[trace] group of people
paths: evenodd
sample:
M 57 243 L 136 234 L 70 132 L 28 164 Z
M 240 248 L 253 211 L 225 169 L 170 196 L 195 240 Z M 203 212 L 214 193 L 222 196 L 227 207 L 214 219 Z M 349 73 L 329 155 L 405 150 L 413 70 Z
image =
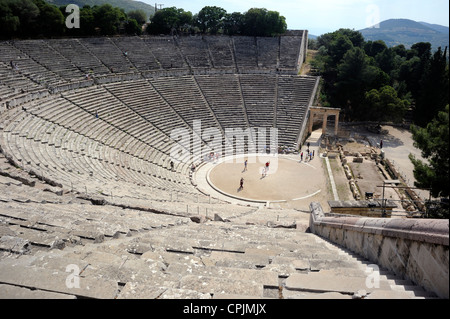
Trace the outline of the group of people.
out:
M 305 161 L 309 161 L 313 159 L 315 155 L 315 151 L 313 149 L 312 153 L 309 148 L 308 150 L 307 148 L 306 153 Z M 305 152 L 301 152 L 300 156 L 301 160 L 302 161 L 303 161 L 304 153 Z
M 308 141 L 307 146 L 306 154 L 304 154 L 303 150 L 300 154 L 300 160 L 302 163 L 304 155 L 306 155 L 305 157 L 305 161 L 310 161 L 314 158 L 315 154 L 315 150 L 310 151 L 310 144 Z
M 269 172 L 270 165 L 270 161 L 269 161 L 265 163 L 265 164 L 261 169 L 262 178 L 266 177 L 268 172 Z M 244 187 L 244 179 L 243 176 L 240 180 L 240 185 L 239 190 L 242 190 Z M 247 171 L 248 169 L 248 160 L 245 160 L 244 164 L 244 168 L 243 172 Z
M 212 162 L 216 161 L 217 162 L 221 156 L 221 154 L 219 153 L 211 152 L 209 153 L 204 155 L 203 157 L 203 161 L 206 162 Z

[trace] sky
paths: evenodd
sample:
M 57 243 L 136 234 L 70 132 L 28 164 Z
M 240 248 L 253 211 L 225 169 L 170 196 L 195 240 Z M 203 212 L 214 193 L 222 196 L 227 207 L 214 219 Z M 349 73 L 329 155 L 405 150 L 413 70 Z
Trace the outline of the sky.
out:
M 163 4 L 162 8 L 171 7 L 181 8 L 194 14 L 199 12 L 204 6 L 217 6 L 225 9 L 228 13 L 237 12 L 243 13 L 252 8 L 264 8 L 268 10 L 277 11 L 286 18 L 288 29 L 307 29 L 311 35 L 318 35 L 344 28 L 359 30 L 376 25 L 380 22 L 390 19 L 409 19 L 417 21 L 449 26 L 449 0 L 296 0 L 279 0 L 275 1 L 263 0 L 149 0 L 138 0 L 152 5 Z

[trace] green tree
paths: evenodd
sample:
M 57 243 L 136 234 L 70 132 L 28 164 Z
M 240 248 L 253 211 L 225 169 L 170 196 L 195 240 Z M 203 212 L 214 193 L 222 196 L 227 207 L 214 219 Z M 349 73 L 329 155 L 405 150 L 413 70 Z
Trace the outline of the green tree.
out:
M 419 93 L 416 99 L 416 105 L 414 109 L 414 122 L 420 126 L 425 126 L 437 115 L 439 111 L 442 111 L 449 102 L 449 79 L 447 57 L 447 49 L 446 47 L 443 53 L 440 47 L 433 55 L 426 67 L 422 75 L 420 82 Z
M 365 94 L 366 108 L 365 106 L 366 112 L 362 113 L 366 120 L 379 121 L 390 121 L 394 122 L 401 123 L 408 107 L 408 101 L 399 98 L 396 91 L 393 87 L 389 86 L 384 86 L 379 90 L 373 89 Z
M 376 40 L 378 41 L 369 41 L 364 45 L 364 49 L 367 55 L 371 57 L 374 57 L 388 48 L 384 41 L 380 40 Z
M 127 17 L 123 9 L 121 9 L 114 7 L 109 4 L 105 4 L 100 6 L 94 6 L 93 9 L 94 20 L 96 28 L 99 28 L 101 35 L 114 35 L 119 33 L 122 26 Z
M 217 34 L 223 26 L 223 20 L 227 13 L 225 9 L 215 6 L 207 6 L 202 8 L 196 17 L 195 24 L 200 28 L 201 32 L 205 34 L 208 33 L 213 34 Z
M 281 16 L 278 12 L 273 11 L 269 11 L 264 8 L 252 8 L 247 11 L 244 15 L 243 20 L 243 25 L 242 34 L 249 36 L 274 36 L 282 34 L 286 32 L 287 28 L 285 17 Z
M 34 28 L 34 34 L 38 34 L 44 36 L 54 36 L 63 34 L 65 26 L 65 19 L 59 8 L 46 2 L 43 0 L 33 0 L 34 4 L 39 8 L 39 14 L 35 21 Z
M 151 19 L 151 23 L 147 26 L 147 32 L 150 34 L 170 34 L 174 32 L 189 28 L 192 24 L 193 17 L 191 12 L 187 12 L 182 9 L 179 9 L 175 7 L 171 7 L 169 8 L 165 8 L 156 12 Z
M 19 37 L 26 36 L 30 36 L 34 34 L 37 19 L 38 19 L 40 11 L 37 5 L 31 0 L 1 0 L 0 11 L 0 23 L 3 24 L 4 28 L 2 28 L 2 35 L 7 35 L 7 37 L 17 36 Z M 9 34 L 3 34 L 3 30 L 9 31 Z
M 129 19 L 134 19 L 140 25 L 144 25 L 147 21 L 147 16 L 144 10 L 134 10 L 132 11 L 127 12 L 127 15 Z
M 234 12 L 230 14 L 226 14 L 223 20 L 223 33 L 227 35 L 237 35 L 242 33 L 244 20 L 244 16 L 242 13 L 238 12 Z
M 437 117 L 424 128 L 413 125 L 411 129 L 414 141 L 414 145 L 422 151 L 422 157 L 428 160 L 428 164 L 414 157 L 411 153 L 409 157 L 414 166 L 414 176 L 416 180 L 415 186 L 421 188 L 431 188 L 431 193 L 433 197 L 449 197 L 449 108 L 448 104 L 444 110 L 437 115 Z
M 141 35 L 142 33 L 142 25 L 138 23 L 135 19 L 127 19 L 125 22 L 125 30 L 126 34 L 131 35 Z
M 332 94 L 331 102 L 336 105 L 344 109 L 346 115 L 352 119 L 360 119 L 366 116 L 363 104 L 365 100 L 365 93 L 373 88 L 377 89 L 385 85 L 389 85 L 389 76 L 374 65 L 374 61 L 365 54 L 364 50 L 359 47 L 354 47 L 346 53 L 337 68 L 337 75 Z
M 19 16 L 15 15 L 14 14 L 10 4 L 11 1 L 4 0 L 0 0 L 0 28 L 2 31 L 0 37 L 9 38 L 18 33 L 20 26 L 20 20 Z

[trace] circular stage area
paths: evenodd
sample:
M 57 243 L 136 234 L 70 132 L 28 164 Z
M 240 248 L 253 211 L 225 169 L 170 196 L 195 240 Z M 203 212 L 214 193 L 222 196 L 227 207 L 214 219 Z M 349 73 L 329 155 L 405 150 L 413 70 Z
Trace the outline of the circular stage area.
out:
M 275 202 L 280 201 L 292 201 L 305 199 L 313 196 L 321 192 L 322 182 L 321 178 L 316 178 L 319 173 L 314 163 L 320 161 L 319 157 L 308 162 L 279 157 L 277 156 L 246 156 L 248 157 L 229 160 L 224 159 L 210 169 L 207 176 L 208 182 L 215 190 L 227 196 L 239 199 L 255 201 Z M 270 162 L 268 174 L 263 177 L 262 170 L 266 162 Z M 240 181 L 242 177 L 244 179 L 243 188 L 240 188 Z M 247 170 L 245 170 L 244 160 L 248 160 Z

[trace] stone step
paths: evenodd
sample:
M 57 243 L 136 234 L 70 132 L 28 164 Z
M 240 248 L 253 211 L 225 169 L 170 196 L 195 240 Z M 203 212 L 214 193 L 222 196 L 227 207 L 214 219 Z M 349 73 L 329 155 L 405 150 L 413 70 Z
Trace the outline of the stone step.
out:
M 256 282 L 234 279 L 194 275 L 183 276 L 180 282 L 180 288 L 192 290 L 213 295 L 221 293 L 252 296 L 255 298 L 260 298 L 264 297 L 264 286 Z
M 212 277 L 217 277 L 231 280 L 237 278 L 243 281 L 253 281 L 263 285 L 265 288 L 278 288 L 279 286 L 278 274 L 272 271 L 258 270 L 239 268 L 235 268 L 215 266 L 206 266 L 187 264 L 173 263 L 167 268 L 167 272 L 180 273 L 182 276 L 187 275 L 192 275 Z
M 319 293 L 328 292 L 334 292 L 351 295 L 360 290 L 365 290 L 368 292 L 373 292 L 376 288 L 367 287 L 366 278 L 362 276 L 346 276 L 341 273 L 336 274 L 331 271 L 329 272 L 323 272 L 299 273 L 293 274 L 286 279 L 285 286 L 286 290 L 296 291 L 319 292 Z M 390 290 L 390 285 L 386 282 L 380 281 L 380 288 L 386 290 Z
M 56 271 L 53 269 L 49 269 L 37 267 L 27 267 L 20 265 L 7 265 L 0 263 L 0 282 L 9 285 L 23 287 L 29 289 L 34 289 L 80 297 L 89 298 L 108 299 L 112 299 L 116 297 L 119 288 L 116 281 L 102 278 L 81 278 L 77 273 L 77 269 L 73 269 L 69 268 L 68 271 Z
M 4 284 L 0 284 L 0 299 L 76 299 L 76 296 L 68 294 L 56 293 L 42 290 L 30 289 L 17 286 Z

